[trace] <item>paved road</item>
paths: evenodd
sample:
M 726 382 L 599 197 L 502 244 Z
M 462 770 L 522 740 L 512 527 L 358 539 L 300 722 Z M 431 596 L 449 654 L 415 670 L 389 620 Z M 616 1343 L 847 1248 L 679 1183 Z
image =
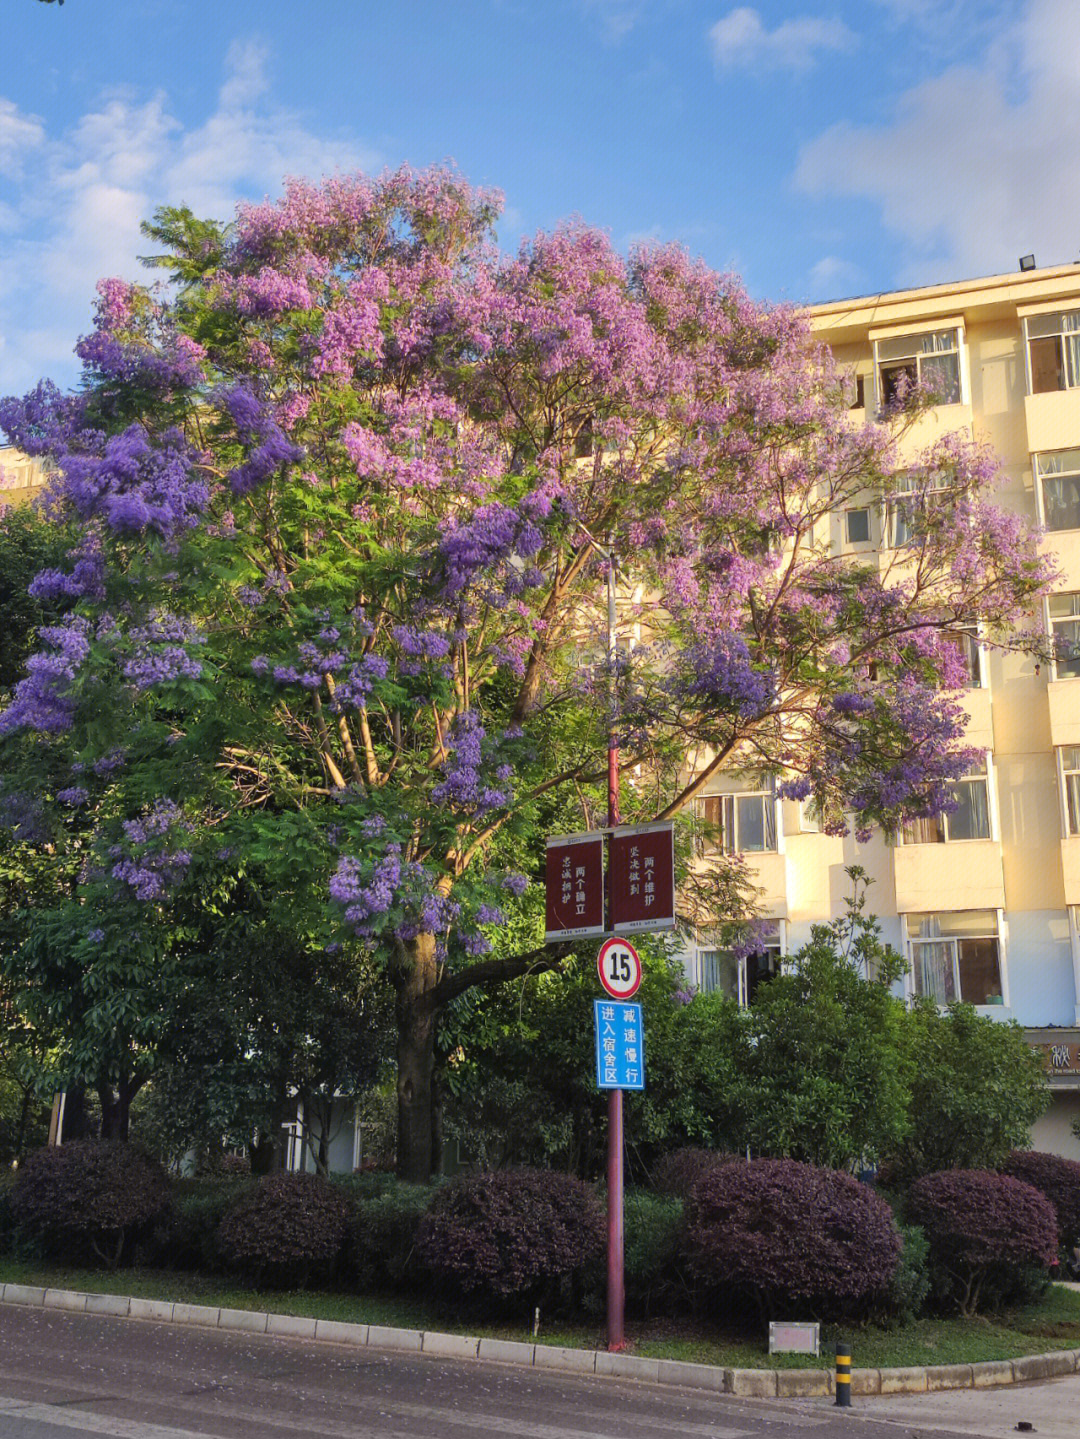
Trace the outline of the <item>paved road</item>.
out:
M 892 1425 L 864 1402 L 848 1413 L 837 1412 L 829 1401 L 752 1401 L 606 1379 L 565 1376 L 473 1361 L 461 1363 L 161 1324 L 0 1305 L 0 1439 L 287 1439 L 496 1439 L 809 1439 L 908 1439 L 914 1429 L 906 1413 Z M 939 1418 L 918 1433 L 997 1435 L 999 1429 L 950 1428 Z M 1080 1407 L 1080 1390 L 1072 1390 L 1071 1415 Z

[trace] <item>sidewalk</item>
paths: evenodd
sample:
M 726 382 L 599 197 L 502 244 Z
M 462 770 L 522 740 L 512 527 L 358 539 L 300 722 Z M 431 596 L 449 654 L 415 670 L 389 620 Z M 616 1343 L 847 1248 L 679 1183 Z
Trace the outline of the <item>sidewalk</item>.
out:
M 988 1439 L 1016 1439 L 1018 1423 L 1029 1422 L 1037 1439 L 1075 1439 L 1080 1431 L 1080 1374 L 997 1389 L 982 1389 L 853 1399 L 850 1412 L 860 1417 L 902 1426 L 906 1434 L 926 1435 L 939 1431 Z M 827 1409 L 824 1401 L 799 1401 L 798 1411 L 821 1419 Z

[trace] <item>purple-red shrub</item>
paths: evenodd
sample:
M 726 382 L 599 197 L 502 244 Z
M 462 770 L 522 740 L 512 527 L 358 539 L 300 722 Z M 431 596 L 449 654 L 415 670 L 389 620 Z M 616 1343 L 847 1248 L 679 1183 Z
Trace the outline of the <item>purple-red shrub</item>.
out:
M 708 1288 L 724 1287 L 750 1293 L 769 1314 L 797 1303 L 811 1306 L 816 1313 L 853 1313 L 884 1293 L 898 1265 L 902 1244 L 889 1205 L 872 1189 L 844 1173 L 785 1159 L 760 1159 L 711 1167 L 700 1179 L 686 1202 L 684 1242 L 692 1273 Z
M 119 1263 L 127 1237 L 162 1214 L 170 1203 L 168 1179 L 162 1166 L 133 1146 L 117 1141 L 82 1140 L 44 1148 L 30 1155 L 19 1170 L 11 1203 L 13 1215 L 18 1225 L 40 1236 L 50 1249 L 76 1256 L 86 1245 L 110 1269 Z
M 715 1151 L 697 1147 L 688 1146 L 669 1151 L 662 1155 L 653 1167 L 651 1176 L 654 1189 L 659 1193 L 685 1199 L 704 1173 L 717 1165 L 730 1162 L 738 1157 L 724 1151 Z
M 1056 1262 L 1058 1242 L 1057 1220 L 1052 1202 L 1031 1185 L 1009 1175 L 977 1170 L 944 1170 L 921 1177 L 910 1188 L 905 1206 L 906 1218 L 922 1227 L 930 1248 L 930 1262 L 939 1297 L 967 1314 L 1000 1304 L 1021 1284 L 1026 1270 L 1045 1270 Z
M 1003 1172 L 1032 1186 L 1047 1198 L 1055 1208 L 1061 1243 L 1071 1248 L 1080 1243 L 1080 1163 L 1056 1155 L 1034 1151 L 1013 1151 L 1002 1167 Z
M 464 1176 L 438 1189 L 417 1233 L 417 1253 L 427 1269 L 466 1292 L 481 1291 L 501 1297 L 529 1295 L 580 1269 L 601 1252 L 604 1240 L 604 1216 L 596 1195 L 588 1185 L 571 1175 L 535 1169 L 523 1168 Z
M 228 1211 L 218 1228 L 218 1245 L 226 1261 L 255 1278 L 274 1271 L 306 1282 L 313 1263 L 331 1267 L 342 1249 L 350 1208 L 348 1198 L 331 1182 L 308 1174 L 279 1173 L 264 1177 Z

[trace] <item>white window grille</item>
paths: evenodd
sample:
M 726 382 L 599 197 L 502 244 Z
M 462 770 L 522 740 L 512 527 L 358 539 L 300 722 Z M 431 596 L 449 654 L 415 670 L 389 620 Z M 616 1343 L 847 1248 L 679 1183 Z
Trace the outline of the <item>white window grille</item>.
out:
M 703 829 L 700 843 L 701 853 L 723 852 L 728 854 L 774 852 L 778 849 L 777 802 L 772 788 L 763 791 L 702 796 L 695 800 L 695 813 Z

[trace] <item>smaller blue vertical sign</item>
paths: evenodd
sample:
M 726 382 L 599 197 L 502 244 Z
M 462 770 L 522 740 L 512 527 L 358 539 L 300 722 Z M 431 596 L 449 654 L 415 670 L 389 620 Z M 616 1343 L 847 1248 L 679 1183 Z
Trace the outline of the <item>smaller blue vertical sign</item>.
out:
M 594 1003 L 596 1038 L 597 1080 L 599 1089 L 644 1090 L 645 1084 L 642 1005 L 598 998 Z

